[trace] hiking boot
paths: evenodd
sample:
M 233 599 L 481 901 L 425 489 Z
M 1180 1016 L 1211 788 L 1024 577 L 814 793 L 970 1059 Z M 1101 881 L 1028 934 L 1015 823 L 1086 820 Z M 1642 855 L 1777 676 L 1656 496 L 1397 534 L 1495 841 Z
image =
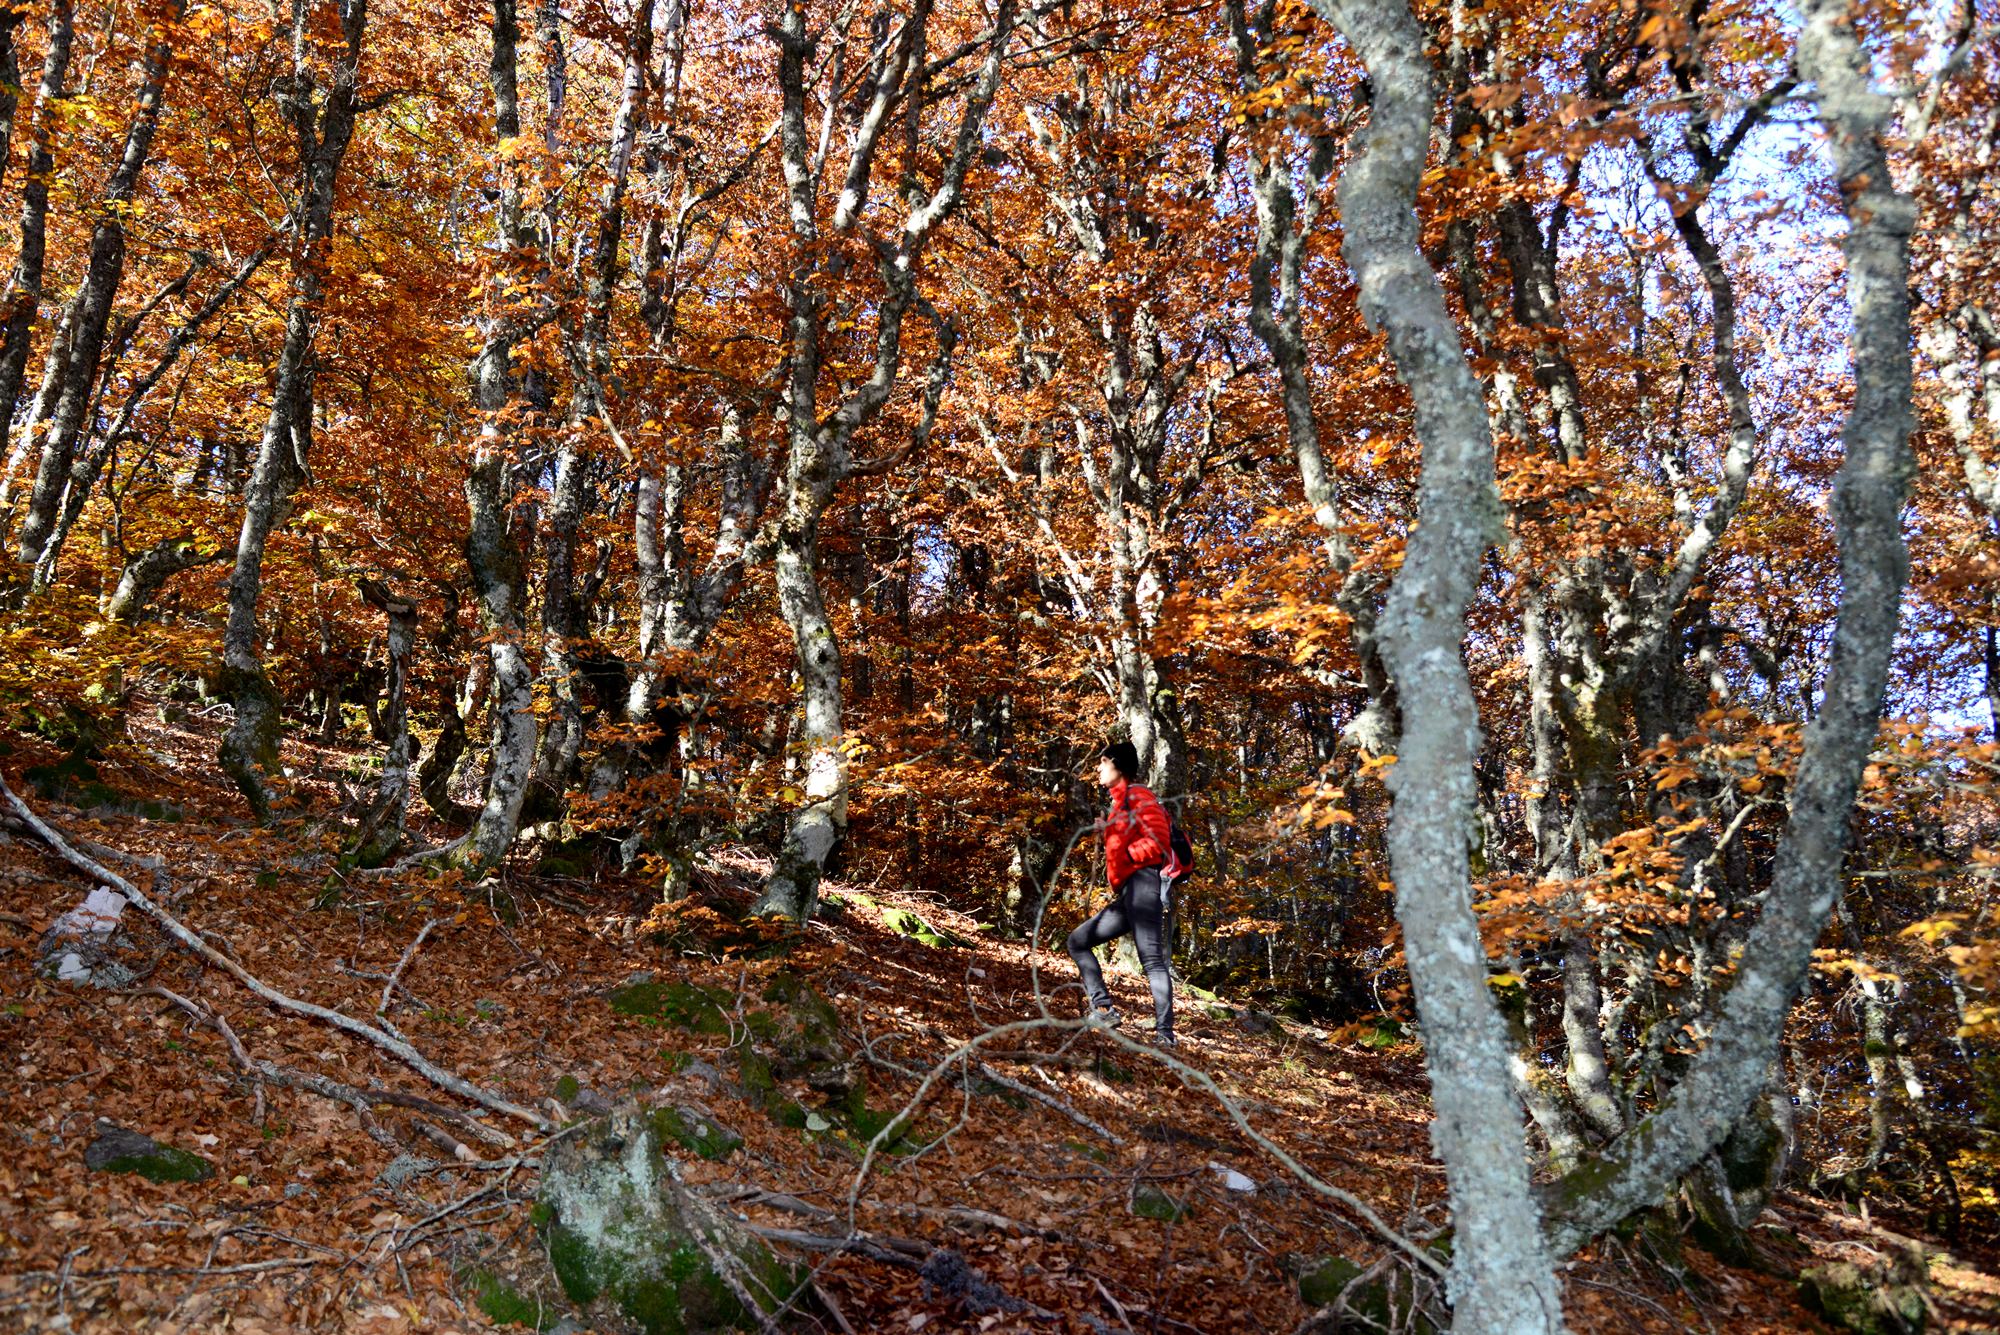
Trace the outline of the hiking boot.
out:
M 1091 1008 L 1086 1018 L 1086 1023 L 1098 1027 L 1114 1030 L 1121 1028 L 1123 1021 L 1120 1015 L 1113 1009 L 1107 1007 Z
M 1180 1047 L 1178 1040 L 1171 1034 L 1160 1035 L 1156 1033 L 1150 1040 L 1152 1046 L 1170 1051 L 1177 1051 Z

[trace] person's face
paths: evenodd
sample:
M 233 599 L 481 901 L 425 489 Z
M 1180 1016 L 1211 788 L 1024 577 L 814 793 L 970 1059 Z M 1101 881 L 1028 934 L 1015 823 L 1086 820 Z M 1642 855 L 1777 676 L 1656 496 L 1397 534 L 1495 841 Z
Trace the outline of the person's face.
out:
M 1097 774 L 1098 781 L 1102 787 L 1108 788 L 1114 785 L 1119 777 L 1119 771 L 1109 756 L 1099 758 Z

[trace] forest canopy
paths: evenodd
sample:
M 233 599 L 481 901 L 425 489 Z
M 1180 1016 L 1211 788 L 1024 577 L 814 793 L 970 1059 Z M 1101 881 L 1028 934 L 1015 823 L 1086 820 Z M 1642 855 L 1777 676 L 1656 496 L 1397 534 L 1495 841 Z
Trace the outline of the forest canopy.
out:
M 498 906 L 540 871 L 636 886 L 661 931 L 697 910 L 697 871 L 726 853 L 758 867 L 750 916 L 809 923 L 831 881 L 896 887 L 1043 946 L 1103 899 L 1093 772 L 1107 740 L 1127 740 L 1196 853 L 1171 936 L 1182 980 L 1382 1042 L 1422 1041 L 1454 1229 L 1447 1287 L 1459 1330 L 1560 1330 L 1564 1258 L 1673 1193 L 1723 1235 L 1742 1235 L 1782 1180 L 1893 1205 L 1952 1238 L 2000 1219 L 2000 937 L 1994 919 L 2000 821 L 2000 10 L 1985 0 L 1878 2 L 1235 0 L 1123 5 L 1077 0 L 441 0 L 28 0 L 0 9 L 0 399 L 9 413 L 0 509 L 0 721 L 42 767 L 41 796 L 74 804 L 143 712 L 210 711 L 224 731 L 196 767 L 236 822 L 286 830 L 354 875 L 424 879 Z

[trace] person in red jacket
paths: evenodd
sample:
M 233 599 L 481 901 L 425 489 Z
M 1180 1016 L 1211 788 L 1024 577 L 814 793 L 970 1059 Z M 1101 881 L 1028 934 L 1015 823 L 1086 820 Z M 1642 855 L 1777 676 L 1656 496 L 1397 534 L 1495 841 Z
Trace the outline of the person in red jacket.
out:
M 1111 810 L 1101 823 L 1108 879 L 1116 895 L 1112 903 L 1079 926 L 1067 939 L 1067 950 L 1078 969 L 1093 1013 L 1115 1026 L 1118 1022 L 1094 949 L 1130 931 L 1153 996 L 1156 1043 L 1174 1047 L 1171 981 L 1166 926 L 1169 863 L 1173 862 L 1169 817 L 1153 793 L 1135 780 L 1140 767 L 1135 747 L 1129 742 L 1107 744 L 1099 762 L 1098 779 L 1111 799 Z

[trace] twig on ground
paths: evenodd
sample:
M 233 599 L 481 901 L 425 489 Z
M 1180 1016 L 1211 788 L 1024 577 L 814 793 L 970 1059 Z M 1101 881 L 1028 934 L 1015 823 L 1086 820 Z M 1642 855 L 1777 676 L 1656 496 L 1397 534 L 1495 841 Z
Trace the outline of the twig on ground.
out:
M 431 918 L 426 921 L 400 959 L 385 983 L 376 1012 L 376 1017 L 384 1029 L 391 1033 L 400 1033 L 386 1015 L 393 996 L 403 974 L 428 935 L 437 924 L 437 919 Z
M 1214 1080 L 1205 1072 L 1160 1049 L 1147 1045 L 1106 1027 L 1104 1037 L 1136 1054 L 1161 1062 L 1182 1078 L 1183 1082 L 1199 1086 L 1221 1104 L 1231 1120 L 1245 1136 L 1284 1165 L 1297 1178 L 1319 1194 L 1337 1202 L 1360 1216 L 1379 1236 L 1437 1278 L 1444 1278 L 1445 1268 L 1434 1256 L 1388 1225 L 1371 1206 L 1353 1194 L 1324 1181 L 1277 1144 L 1251 1126 L 1239 1105 L 1221 1090 Z
M 996 1084 L 1036 1101 L 1060 1113 L 1114 1145 L 1123 1146 L 1126 1139 L 1052 1095 L 1000 1074 L 983 1061 L 973 1063 L 982 1076 Z
M 812 1205 L 789 1194 L 772 1192 L 753 1186 L 738 1186 L 725 1191 L 712 1193 L 704 1192 L 713 1201 L 735 1205 L 752 1204 L 810 1217 L 829 1220 L 837 1217 L 835 1211 Z
M 850 1252 L 874 1260 L 914 1270 L 919 1268 L 932 1249 L 928 1246 L 910 1239 L 876 1238 L 859 1231 L 845 1237 L 814 1234 L 798 1230 L 783 1229 L 749 1224 L 748 1228 L 759 1237 L 809 1251 L 828 1252 Z
M 1095 1275 L 1091 1275 L 1092 1282 L 1097 1291 L 1117 1316 L 1126 1331 L 1136 1335 L 1125 1308 Z
M 306 1256 L 242 1263 L 228 1266 L 172 1267 L 115 1267 L 76 1273 L 73 1279 L 88 1280 L 136 1275 L 177 1275 L 216 1276 L 256 1273 L 300 1267 L 310 1267 L 325 1263 L 322 1258 Z
M 1615 1294 L 1639 1303 L 1651 1309 L 1673 1326 L 1685 1328 L 1685 1321 L 1675 1316 L 1659 1302 L 1645 1295 L 1618 1285 L 1597 1281 L 1571 1274 L 1570 1281 L 1591 1288 Z
M 545 1131 L 551 1129 L 547 1119 L 533 1110 L 512 1103 L 429 1061 L 407 1041 L 345 1014 L 293 998 L 263 982 L 230 957 L 216 949 L 128 881 L 72 847 L 60 833 L 37 817 L 0 778 L 0 794 L 50 848 L 74 867 L 110 886 L 164 927 L 169 935 L 213 966 L 226 972 L 262 999 L 279 1010 L 320 1021 L 385 1052 L 441 1088 L 477 1104 Z
M 261 1125 L 266 1120 L 267 1110 L 264 1079 L 257 1065 L 248 1055 L 238 1037 L 218 1011 L 210 1010 L 166 988 L 155 985 L 140 990 L 141 994 L 158 996 L 181 1008 L 198 1022 L 208 1024 L 219 1032 L 237 1062 L 250 1077 L 254 1092 L 254 1119 Z
M 436 1125 L 419 1118 L 412 1118 L 413 1124 L 425 1138 L 460 1162 L 473 1163 L 482 1161 L 477 1153 Z
M 815 1298 L 834 1321 L 837 1327 L 846 1335 L 857 1335 L 855 1328 L 850 1324 L 841 1308 L 828 1291 L 814 1279 L 809 1285 L 811 1291 Z

